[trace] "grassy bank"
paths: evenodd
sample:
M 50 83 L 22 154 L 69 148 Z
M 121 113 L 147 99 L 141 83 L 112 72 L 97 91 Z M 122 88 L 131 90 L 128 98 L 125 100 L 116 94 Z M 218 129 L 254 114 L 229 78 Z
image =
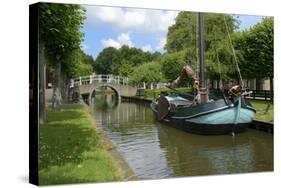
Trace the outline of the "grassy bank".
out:
M 39 175 L 39 181 L 40 185 L 73 183 L 94 182 L 99 182 L 119 180 L 121 179 L 121 172 L 106 152 L 99 135 L 91 122 L 83 105 L 74 104 L 72 105 L 63 105 L 61 112 L 55 112 L 48 110 L 47 113 L 48 122 L 45 124 L 41 124 L 39 128 Z
M 255 107 L 256 111 L 256 115 L 255 119 L 258 120 L 262 121 L 269 122 L 273 123 L 274 119 L 274 106 L 270 101 L 256 100 L 250 100 L 251 104 Z

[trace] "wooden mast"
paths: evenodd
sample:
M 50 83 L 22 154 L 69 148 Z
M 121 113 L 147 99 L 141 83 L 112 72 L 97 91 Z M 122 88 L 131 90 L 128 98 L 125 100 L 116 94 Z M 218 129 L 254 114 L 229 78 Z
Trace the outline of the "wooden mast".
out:
M 204 21 L 204 17 L 203 13 L 200 13 L 199 11 L 198 16 L 199 34 L 199 47 L 198 51 L 199 57 L 199 62 L 200 68 L 199 75 L 200 97 L 201 103 L 206 103 L 208 100 L 207 86 L 206 79 L 205 67 L 204 56 Z

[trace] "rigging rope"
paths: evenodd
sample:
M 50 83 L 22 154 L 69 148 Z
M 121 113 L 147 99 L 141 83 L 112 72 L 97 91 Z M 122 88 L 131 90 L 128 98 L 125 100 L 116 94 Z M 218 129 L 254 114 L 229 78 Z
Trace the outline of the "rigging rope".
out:
M 236 67 L 238 73 L 242 88 L 244 88 L 243 80 L 241 74 L 237 59 L 236 55 L 232 42 L 229 31 L 226 21 L 225 14 L 224 16 L 224 21 L 228 36 L 232 52 L 233 52 L 234 59 Z

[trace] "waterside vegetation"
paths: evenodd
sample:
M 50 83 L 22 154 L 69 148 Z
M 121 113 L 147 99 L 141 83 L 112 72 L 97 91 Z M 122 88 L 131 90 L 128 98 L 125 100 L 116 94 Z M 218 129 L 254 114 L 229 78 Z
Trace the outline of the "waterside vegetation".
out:
M 108 143 L 103 141 L 101 136 L 89 118 L 89 113 L 86 108 L 86 107 L 80 104 L 63 104 L 59 112 L 55 112 L 48 108 L 47 113 L 48 122 L 40 125 L 39 130 L 39 185 L 62 184 L 92 182 L 97 182 L 114 181 L 122 179 L 122 173 L 119 167 L 114 163 L 112 159 L 106 151 L 108 147 Z
M 250 100 L 251 104 L 255 107 L 256 111 L 256 115 L 255 119 L 261 121 L 273 123 L 274 121 L 274 105 L 273 103 L 269 101 L 259 100 Z

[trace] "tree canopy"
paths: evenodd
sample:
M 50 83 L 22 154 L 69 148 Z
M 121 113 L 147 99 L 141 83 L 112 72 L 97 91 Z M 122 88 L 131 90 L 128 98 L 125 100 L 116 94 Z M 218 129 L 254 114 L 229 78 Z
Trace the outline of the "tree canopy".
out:
M 273 31 L 274 28 L 272 16 L 267 18 L 263 18 L 262 22 L 258 23 L 253 27 L 247 30 L 241 32 L 237 32 L 233 37 L 235 48 L 237 49 L 239 56 L 239 61 L 241 70 L 244 74 L 246 78 L 267 78 L 265 77 L 273 78 L 273 38 L 274 40 Z
M 82 60 L 81 59 L 82 57 L 80 49 L 81 42 L 83 34 L 80 30 L 81 27 L 85 18 L 85 10 L 81 5 L 66 4 L 40 3 L 39 6 L 39 50 L 43 49 L 45 58 L 39 58 L 42 60 L 46 58 L 49 66 L 55 68 L 55 73 L 53 85 L 53 101 L 52 105 L 54 110 L 59 110 L 62 98 L 66 96 L 66 88 L 62 94 L 61 89 L 62 85 L 65 89 L 66 79 L 63 79 L 64 76 L 72 76 L 74 72 L 83 71 L 87 71 L 88 68 L 84 65 L 81 64 Z M 65 73 L 62 76 L 61 72 Z M 42 69 L 44 68 L 40 66 Z
M 111 74 L 112 72 L 112 66 L 115 62 L 119 61 L 118 58 L 118 51 L 116 48 L 112 47 L 109 47 L 104 49 L 100 52 L 95 61 L 94 65 L 94 69 L 97 74 Z
M 81 39 L 82 41 L 83 33 L 79 31 L 81 27 L 85 18 L 85 10 L 80 5 L 66 4 L 58 4 L 44 3 L 39 5 L 39 25 L 40 41 L 44 42 L 46 55 L 49 61 L 48 61 L 50 65 L 54 65 L 59 61 L 62 65 L 62 72 L 67 65 L 67 61 L 65 61 L 68 57 L 73 55 L 74 50 L 80 49 Z
M 227 77 L 227 74 L 231 73 L 235 70 L 232 61 L 232 55 L 227 34 L 226 24 L 228 28 L 231 35 L 237 27 L 238 27 L 239 23 L 235 18 L 229 15 L 210 13 L 204 13 L 205 22 L 204 20 L 205 32 L 205 57 L 207 72 L 208 70 L 210 76 L 214 78 L 219 77 L 220 72 L 223 77 Z M 168 54 L 174 53 L 176 52 L 185 51 L 187 58 L 185 59 L 185 63 L 190 63 L 187 61 L 197 62 L 198 42 L 198 34 L 197 13 L 185 12 L 180 12 L 177 17 L 174 25 L 170 26 L 168 31 L 167 38 L 167 44 L 164 46 Z
M 149 63 L 145 63 L 135 68 L 131 74 L 129 76 L 130 83 L 134 84 L 138 84 L 143 82 L 148 83 L 154 83 L 165 82 L 166 80 L 162 72 L 161 68 L 161 64 L 158 62 L 147 62 Z
M 161 54 L 158 52 L 151 53 L 149 52 L 145 52 L 140 49 L 124 45 L 119 49 L 117 49 L 113 47 L 109 47 L 102 50 L 97 57 L 94 65 L 94 69 L 97 74 L 111 74 L 123 76 L 127 76 L 133 71 L 132 67 L 138 66 L 144 63 L 159 59 Z
M 176 79 L 180 74 L 183 68 L 187 63 L 188 59 L 188 53 L 184 50 L 181 51 L 173 53 L 168 54 L 170 53 L 164 55 L 161 60 L 161 65 L 162 65 L 161 69 L 164 75 L 168 82 L 170 82 Z M 192 67 L 195 68 L 195 63 L 194 61 L 189 63 L 194 66 Z
M 67 66 L 65 66 L 64 72 L 67 72 L 67 76 L 70 78 L 75 78 L 79 76 L 83 76 L 92 74 L 93 70 L 92 65 L 94 61 L 92 57 L 84 53 L 81 49 L 77 49 L 72 51 L 72 55 L 67 57 L 66 59 L 67 63 Z

